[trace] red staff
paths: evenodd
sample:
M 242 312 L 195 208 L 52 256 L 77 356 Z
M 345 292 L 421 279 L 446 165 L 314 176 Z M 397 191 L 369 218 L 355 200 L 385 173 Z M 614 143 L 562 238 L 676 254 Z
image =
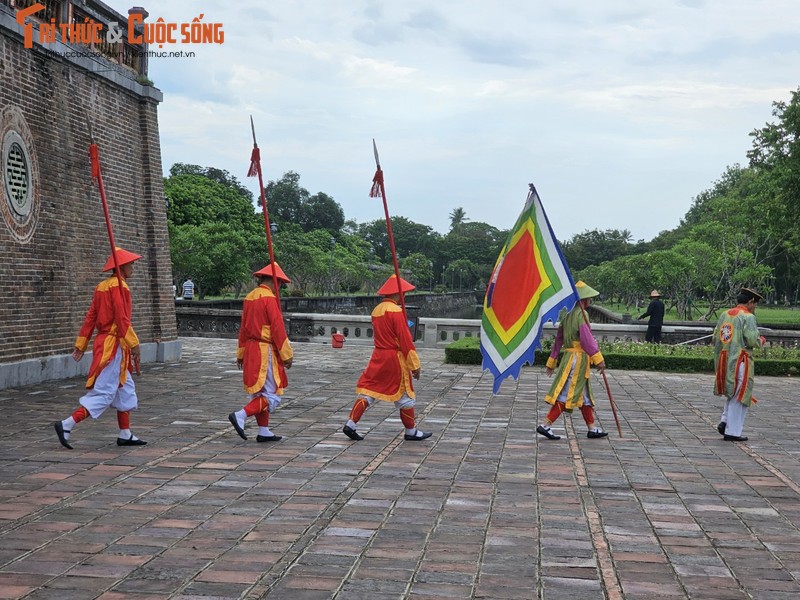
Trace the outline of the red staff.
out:
M 398 289 L 403 316 L 406 324 L 408 321 L 405 304 L 404 295 L 401 284 L 399 267 L 389 213 L 385 190 L 383 172 L 380 165 L 378 152 L 374 138 L 373 141 L 373 146 L 376 165 L 376 170 L 369 196 L 372 197 L 382 197 L 388 237 Z
M 250 115 L 251 127 L 254 145 L 251 156 L 251 163 L 247 176 L 252 177 L 257 175 L 259 184 L 261 205 L 262 205 L 270 264 L 273 265 L 273 278 L 276 283 L 275 288 L 276 297 L 280 307 L 280 297 L 279 290 L 280 286 L 275 269 L 275 263 L 273 246 L 264 185 L 260 159 L 260 150 L 257 143 L 252 115 Z
M 123 281 L 121 277 L 117 253 L 117 249 L 114 238 L 102 176 L 99 158 L 99 149 L 94 139 L 90 121 L 88 123 L 90 139 L 89 153 L 91 164 L 91 176 L 97 183 L 102 204 L 115 272 L 118 280 L 119 298 L 119 311 L 115 310 L 115 318 L 119 318 L 125 305 L 123 298 Z M 138 357 L 131 355 L 134 371 L 137 374 L 141 374 L 140 361 Z M 118 321 L 116 329 L 120 332 L 124 331 L 122 325 Z

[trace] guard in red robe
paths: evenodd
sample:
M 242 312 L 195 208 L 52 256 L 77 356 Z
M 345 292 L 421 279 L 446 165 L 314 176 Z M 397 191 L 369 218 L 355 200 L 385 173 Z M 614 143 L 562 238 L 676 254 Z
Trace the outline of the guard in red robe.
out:
M 356 386 L 357 397 L 343 431 L 349 438 L 355 441 L 364 439 L 357 431 L 357 424 L 367 408 L 376 400 L 393 402 L 400 412 L 400 417 L 405 429 L 404 440 L 417 441 L 430 437 L 432 433 L 424 433 L 416 428 L 414 411 L 415 397 L 412 380 L 420 377 L 420 361 L 400 303 L 400 288 L 403 293 L 416 289 L 413 285 L 401 278 L 399 288 L 396 276 L 392 275 L 376 293 L 384 298 L 371 314 L 374 334 L 374 351 Z
M 147 443 L 131 433 L 130 426 L 130 411 L 139 407 L 133 379 L 129 372 L 138 371 L 140 353 L 139 340 L 131 324 L 132 301 L 127 281 L 133 272 L 134 262 L 142 256 L 117 247 L 116 254 L 120 277 L 116 273 L 113 256 L 109 257 L 102 271 L 114 271 L 109 277 L 96 286 L 92 302 L 76 340 L 72 356 L 75 361 L 80 361 L 88 347 L 93 331 L 98 330 L 94 340 L 92 361 L 86 386 L 89 391 L 79 401 L 81 406 L 69 417 L 53 424 L 61 445 L 69 449 L 74 449 L 69 441 L 71 432 L 75 425 L 89 416 L 97 420 L 110 405 L 116 408 L 119 431 L 117 446 L 139 446 Z M 123 287 L 120 292 L 120 279 Z
M 241 438 L 248 439 L 244 431 L 246 418 L 254 415 L 259 426 L 256 442 L 272 442 L 280 440 L 282 436 L 275 435 L 269 428 L 270 413 L 274 412 L 280 404 L 280 398 L 288 384 L 286 371 L 292 364 L 293 352 L 286 333 L 281 309 L 276 294 L 277 288 L 282 282 L 291 283 L 279 265 L 275 263 L 267 266 L 252 274 L 257 278 L 259 285 L 244 298 L 237 350 L 237 366 L 243 373 L 243 384 L 250 401 L 240 410 L 229 414 L 229 420 Z

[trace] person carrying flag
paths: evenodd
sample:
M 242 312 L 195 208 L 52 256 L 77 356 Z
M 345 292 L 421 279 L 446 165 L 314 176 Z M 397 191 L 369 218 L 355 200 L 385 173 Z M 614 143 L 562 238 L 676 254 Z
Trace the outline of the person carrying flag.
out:
M 544 400 L 553 406 L 544 420 L 536 429 L 539 434 L 551 440 L 561 439 L 553 431 L 551 426 L 565 410 L 571 413 L 574 408 L 579 408 L 587 425 L 589 438 L 602 438 L 609 434 L 595 426 L 594 402 L 590 382 L 590 365 L 596 366 L 601 373 L 605 370 L 605 361 L 584 314 L 586 308 L 599 293 L 581 280 L 574 284 L 580 300 L 569 313 L 562 312 L 556 337 L 546 365 L 546 374 L 551 377 L 555 371 L 556 376 Z M 559 362 L 558 358 L 563 348 L 563 354 Z
M 359 379 L 356 388 L 357 398 L 350 412 L 349 419 L 343 428 L 343 433 L 352 440 L 356 441 L 365 439 L 357 431 L 357 424 L 368 407 L 376 400 L 393 402 L 400 412 L 400 417 L 405 429 L 404 439 L 408 441 L 420 441 L 433 435 L 418 430 L 415 423 L 415 394 L 411 378 L 419 379 L 421 370 L 420 361 L 400 303 L 400 295 L 416 288 L 402 278 L 392 275 L 377 292 L 383 299 L 373 311 L 371 316 L 374 334 L 374 349 L 369 362 Z
M 269 416 L 282 403 L 280 398 L 288 384 L 286 370 L 292 367 L 293 352 L 286 333 L 280 305 L 276 295 L 281 282 L 291 282 L 277 263 L 272 263 L 252 274 L 257 278 L 258 286 L 247 295 L 244 300 L 238 339 L 237 366 L 243 373 L 243 385 L 250 401 L 240 410 L 229 414 L 228 419 L 240 437 L 247 440 L 244 428 L 247 417 L 254 416 L 259 427 L 256 442 L 278 442 L 282 437 L 273 433 L 269 428 Z
M 76 362 L 82 359 L 95 328 L 97 332 L 94 341 L 92 362 L 85 388 L 89 390 L 79 401 L 81 406 L 69 417 L 53 424 L 60 443 L 67 449 L 74 449 L 69 441 L 71 432 L 75 425 L 90 416 L 95 419 L 99 418 L 108 407 L 112 406 L 117 409 L 117 417 L 119 428 L 117 446 L 139 446 L 147 443 L 131 433 L 130 426 L 130 411 L 138 408 L 138 400 L 133 380 L 129 372 L 138 372 L 140 353 L 139 340 L 131 324 L 132 301 L 127 281 L 133 273 L 134 262 L 142 257 L 116 246 L 115 252 L 118 271 L 115 267 L 115 255 L 110 256 L 102 272 L 113 271 L 112 275 L 96 286 L 91 304 L 75 343 L 72 357 Z

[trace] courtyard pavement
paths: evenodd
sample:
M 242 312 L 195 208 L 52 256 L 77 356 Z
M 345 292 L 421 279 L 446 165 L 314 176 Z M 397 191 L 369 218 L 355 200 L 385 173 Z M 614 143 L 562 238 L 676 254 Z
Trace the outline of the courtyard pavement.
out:
M 136 380 L 141 408 L 132 415 L 132 430 L 150 443 L 143 447 L 118 447 L 114 410 L 74 428 L 72 452 L 59 446 L 51 423 L 72 413 L 82 392 L 83 378 L 0 391 L 0 598 L 71 600 L 256 599 L 627 599 L 795 599 L 800 597 L 800 416 L 795 379 L 756 377 L 757 406 L 750 411 L 745 430 L 749 443 L 724 442 L 716 430 L 721 404 L 711 394 L 712 376 L 608 370 L 624 437 L 618 435 L 600 378 L 594 375 L 600 422 L 612 435 L 588 440 L 579 412 L 558 421 L 559 442 L 538 437 L 534 428 L 549 407 L 541 400 L 550 382 L 540 367 L 524 368 L 519 381 L 506 380 L 497 396 L 491 394 L 491 378 L 477 367 L 445 365 L 443 351 L 422 349 L 423 371 L 418 387 L 418 424 L 434 436 L 424 442 L 405 442 L 397 412 L 390 403 L 376 403 L 359 424 L 367 439 L 353 443 L 340 432 L 354 399 L 353 386 L 370 353 L 370 347 L 297 344 L 288 392 L 270 424 L 285 439 L 273 444 L 256 444 L 254 420 L 248 420 L 248 441 L 238 438 L 226 418 L 245 401 L 235 361 L 235 340 L 185 338 L 182 362 L 147 366 Z

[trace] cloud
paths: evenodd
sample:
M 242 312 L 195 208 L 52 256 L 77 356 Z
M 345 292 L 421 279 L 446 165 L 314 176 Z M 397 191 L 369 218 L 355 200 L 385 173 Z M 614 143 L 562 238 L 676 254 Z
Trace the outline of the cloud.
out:
M 382 216 L 366 195 L 374 168 L 371 139 L 378 140 L 393 211 L 446 232 L 452 208 L 463 205 L 469 219 L 509 228 L 519 212 L 530 181 L 536 182 L 559 239 L 592 227 L 630 229 L 634 237 L 647 239 L 677 224 L 696 195 L 711 185 L 731 163 L 744 162 L 751 131 L 771 119 L 771 104 L 797 88 L 798 49 L 796 28 L 800 7 L 794 0 L 774 0 L 769 10 L 746 0 L 684 0 L 632 4 L 628 1 L 533 3 L 521 0 L 491 3 L 474 0 L 388 3 L 375 0 L 287 1 L 275 3 L 204 1 L 204 21 L 225 23 L 225 44 L 195 46 L 196 59 L 151 59 L 150 76 L 165 93 L 159 114 L 164 170 L 177 161 L 224 168 L 244 181 L 251 147 L 249 116 L 254 115 L 268 178 L 275 179 L 290 169 L 300 173 L 302 186 L 327 193 L 341 203 L 348 218 L 370 220 Z M 173 0 L 152 11 L 150 19 L 189 21 L 200 12 L 195 2 Z M 114 8 L 126 15 L 128 6 L 113 0 Z

